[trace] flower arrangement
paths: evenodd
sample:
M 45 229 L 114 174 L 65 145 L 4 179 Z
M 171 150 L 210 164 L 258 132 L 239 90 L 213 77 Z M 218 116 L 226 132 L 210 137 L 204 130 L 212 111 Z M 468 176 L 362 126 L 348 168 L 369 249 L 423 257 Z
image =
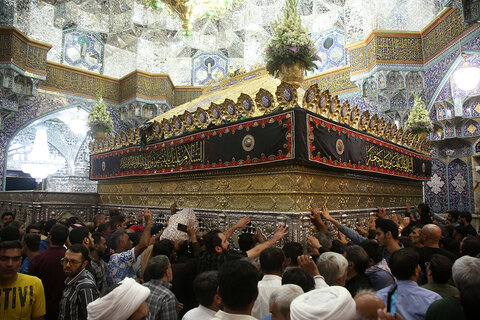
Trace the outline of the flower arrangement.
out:
M 411 109 L 407 120 L 405 124 L 405 129 L 415 134 L 424 133 L 429 133 L 433 132 L 433 125 L 425 105 L 420 96 L 416 92 L 414 95 L 414 105 Z
M 108 111 L 106 106 L 103 101 L 102 94 L 101 92 L 97 92 L 97 100 L 91 111 L 88 116 L 89 134 L 92 136 L 99 132 L 108 134 L 112 132 L 113 126 L 113 122 Z
M 279 16 L 271 25 L 273 31 L 273 35 L 268 44 L 266 50 L 266 67 L 268 72 L 276 78 L 282 64 L 287 65 L 295 63 L 297 61 L 303 61 L 305 64 L 305 69 L 311 71 L 318 68 L 314 62 L 322 60 L 316 54 L 315 45 L 306 28 L 301 25 L 301 18 L 297 9 L 298 0 L 286 0 L 283 17 L 283 19 Z

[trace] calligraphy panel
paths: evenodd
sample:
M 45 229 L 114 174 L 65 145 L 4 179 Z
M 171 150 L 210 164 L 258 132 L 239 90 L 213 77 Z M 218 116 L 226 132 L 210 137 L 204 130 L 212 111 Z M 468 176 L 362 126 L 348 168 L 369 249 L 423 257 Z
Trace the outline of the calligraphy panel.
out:
M 452 9 L 443 19 L 423 36 L 423 43 L 424 59 L 427 60 L 435 55 L 441 51 L 459 36 L 460 36 L 465 29 L 461 10 L 457 9 Z
M 97 92 L 101 91 L 104 99 L 112 101 L 120 101 L 120 89 L 119 82 L 97 75 L 82 72 L 77 70 L 69 69 L 64 66 L 48 62 L 47 75 L 46 81 L 40 87 L 46 88 L 88 96 L 95 97 Z
M 376 60 L 381 60 L 384 62 L 392 61 L 393 62 L 399 61 L 406 62 L 416 62 L 421 63 L 423 62 L 422 47 L 422 41 L 419 34 L 418 36 L 411 35 L 411 37 L 395 37 L 391 36 L 387 37 L 383 36 L 375 36 L 376 46 Z
M 327 121 L 320 117 L 315 115 L 309 115 L 307 121 L 309 141 L 308 148 L 309 160 L 329 166 L 351 170 L 379 173 L 418 180 L 429 180 L 431 173 L 431 157 L 412 151 L 411 150 L 376 138 L 370 135 L 358 132 L 348 127 Z
M 345 67 L 329 73 L 321 74 L 318 78 L 316 77 L 311 78 L 308 85 L 318 84 L 320 91 L 328 90 L 332 94 L 336 94 L 348 91 L 357 90 L 358 88 L 350 79 L 350 67 Z

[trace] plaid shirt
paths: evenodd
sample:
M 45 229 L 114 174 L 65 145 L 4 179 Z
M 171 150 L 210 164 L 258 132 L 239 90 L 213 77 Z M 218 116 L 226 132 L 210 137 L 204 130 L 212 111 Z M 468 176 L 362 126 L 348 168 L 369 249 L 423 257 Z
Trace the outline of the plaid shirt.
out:
M 91 273 L 94 277 L 97 287 L 101 293 L 104 287 L 106 288 L 106 275 L 107 263 L 101 259 L 97 260 L 91 257 L 90 256 L 90 261 L 89 263 L 93 272 Z
M 63 320 L 71 319 L 74 320 L 80 320 L 87 319 L 87 305 L 99 297 L 99 293 L 96 286 L 95 281 L 90 272 L 84 269 L 70 281 L 65 280 L 66 286 L 63 291 L 62 298 L 59 305 L 60 311 L 58 319 Z
M 151 290 L 150 294 L 146 301 L 150 311 L 150 320 L 176 320 L 178 316 L 179 309 L 177 300 L 174 294 L 169 290 L 172 286 L 170 283 L 152 279 L 148 282 L 144 283 L 143 285 Z

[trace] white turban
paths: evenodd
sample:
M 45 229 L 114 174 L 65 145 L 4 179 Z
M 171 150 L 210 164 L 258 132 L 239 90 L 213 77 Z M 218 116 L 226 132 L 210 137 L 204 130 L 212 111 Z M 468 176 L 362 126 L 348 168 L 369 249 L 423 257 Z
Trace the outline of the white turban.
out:
M 324 288 L 313 290 L 299 296 L 292 301 L 290 308 L 290 316 L 292 320 L 308 320 L 312 319 L 319 320 L 323 319 L 334 320 L 346 320 L 353 319 L 356 313 L 356 305 L 348 290 L 343 287 L 337 286 L 331 286 Z
M 150 293 L 150 289 L 138 283 L 132 278 L 126 278 L 121 281 L 119 286 L 106 295 L 92 302 L 87 305 L 88 320 L 112 319 L 119 320 L 127 320 L 140 306 L 148 297 Z

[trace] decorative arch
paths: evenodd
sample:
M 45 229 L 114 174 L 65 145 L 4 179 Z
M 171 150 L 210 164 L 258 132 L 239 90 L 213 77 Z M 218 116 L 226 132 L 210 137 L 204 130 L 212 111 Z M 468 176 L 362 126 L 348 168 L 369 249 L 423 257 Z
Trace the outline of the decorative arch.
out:
M 420 72 L 412 71 L 411 71 L 407 73 L 406 78 L 406 88 L 410 90 L 422 90 L 423 86 L 423 79 Z
M 18 112 L 8 122 L 0 132 L 0 171 L 2 175 L 2 179 L 0 179 L 0 190 L 4 190 L 5 186 L 6 155 L 8 150 L 11 139 L 21 130 L 36 120 L 55 112 L 70 108 L 75 108 L 79 106 L 85 110 L 89 111 L 93 105 L 93 101 L 90 103 L 80 102 L 76 100 L 65 97 L 43 93 L 38 93 L 25 104 L 18 107 Z M 119 109 L 108 107 L 110 113 L 114 124 L 114 128 L 118 130 L 124 130 L 125 126 L 120 121 Z
M 404 79 L 400 72 L 396 71 L 391 71 L 386 75 L 387 87 L 389 89 L 400 89 L 404 88 L 405 84 Z
M 463 125 L 462 131 L 462 135 L 467 137 L 476 136 L 480 135 L 480 126 L 478 122 L 474 120 L 470 119 L 466 121 L 465 121 Z
M 437 101 L 437 98 L 441 100 L 445 99 L 450 98 L 457 95 L 455 91 L 455 84 L 450 80 L 453 73 L 456 69 L 464 63 L 464 59 L 460 50 L 455 50 L 443 58 L 444 61 L 432 62 L 432 67 L 426 71 L 425 76 L 425 83 L 430 82 L 436 78 L 438 79 L 438 75 L 440 72 L 444 73 L 431 95 L 432 96 L 427 95 L 428 102 L 427 105 L 427 109 L 430 109 L 435 101 Z M 445 85 L 447 85 L 449 84 L 451 88 L 449 89 L 450 96 L 446 98 L 445 91 L 448 89 L 445 89 Z M 473 54 L 480 56 L 480 50 L 469 50 L 468 53 Z M 463 44 L 465 38 L 460 39 L 457 43 Z M 438 70 L 437 68 L 441 68 L 443 70 Z
M 475 117 L 480 117 L 480 95 L 475 96 L 471 97 L 470 97 L 465 100 L 463 104 L 464 111 L 465 109 L 468 109 L 470 112 L 470 116 Z
M 406 107 L 407 102 L 405 97 L 402 92 L 397 92 L 390 100 L 390 109 L 395 110 L 404 110 Z
M 445 138 L 451 138 L 455 136 L 455 130 L 454 125 L 450 122 L 447 121 L 445 124 L 444 130 L 444 134 Z
M 444 129 L 442 126 L 435 124 L 433 133 L 431 133 L 430 138 L 431 140 L 436 141 L 443 140 L 444 138 Z

